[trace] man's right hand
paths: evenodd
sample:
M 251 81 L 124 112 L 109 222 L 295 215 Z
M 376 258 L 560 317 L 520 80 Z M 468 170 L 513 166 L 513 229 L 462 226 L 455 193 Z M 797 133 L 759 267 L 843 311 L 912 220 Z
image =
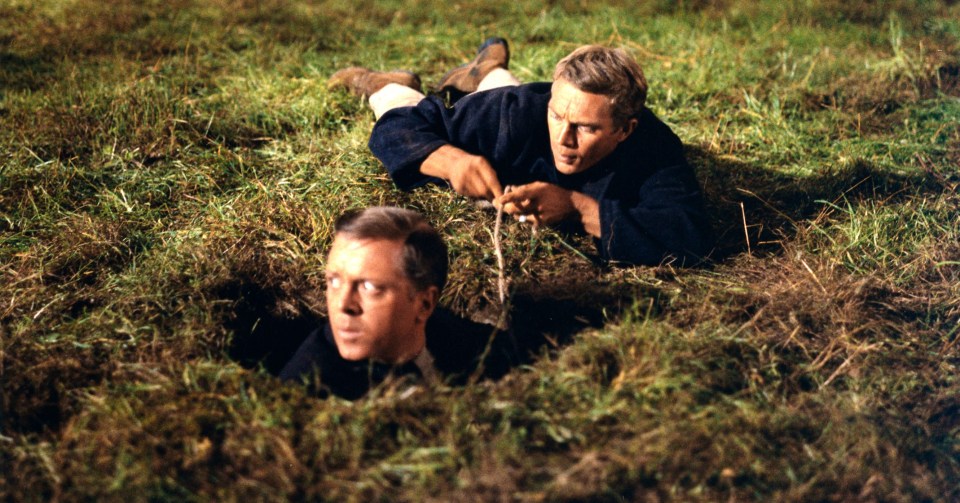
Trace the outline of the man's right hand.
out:
M 493 168 L 487 159 L 481 156 L 473 155 L 451 145 L 446 145 L 437 149 L 424 160 L 420 168 L 421 173 L 447 180 L 456 192 L 467 197 L 491 201 L 503 194 L 502 187 Z

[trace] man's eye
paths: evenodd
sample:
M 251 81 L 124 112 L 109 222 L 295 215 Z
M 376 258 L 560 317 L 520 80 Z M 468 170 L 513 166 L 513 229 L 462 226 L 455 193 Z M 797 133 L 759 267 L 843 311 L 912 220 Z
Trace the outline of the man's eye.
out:
M 383 289 L 381 286 L 371 281 L 368 280 L 361 283 L 360 287 L 364 292 L 371 293 L 380 293 Z
M 336 277 L 329 277 L 326 279 L 327 287 L 331 289 L 336 289 L 340 287 L 342 283 L 340 278 Z
M 590 134 L 596 133 L 597 129 L 595 126 L 582 125 L 578 127 L 581 131 Z

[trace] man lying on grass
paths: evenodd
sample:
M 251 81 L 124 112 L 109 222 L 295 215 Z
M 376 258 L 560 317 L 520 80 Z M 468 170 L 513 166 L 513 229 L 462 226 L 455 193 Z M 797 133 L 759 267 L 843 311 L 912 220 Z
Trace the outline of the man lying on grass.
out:
M 349 399 L 359 398 L 373 386 L 392 376 L 416 376 L 432 383 L 442 379 L 463 382 L 480 367 L 482 376 L 499 377 L 519 362 L 519 353 L 511 333 L 499 333 L 492 327 L 464 320 L 443 309 L 437 309 L 437 303 L 446 280 L 448 266 L 447 249 L 437 231 L 414 211 L 391 207 L 376 207 L 343 214 L 335 224 L 335 235 L 326 263 L 326 293 L 328 317 L 302 344 L 279 374 L 283 380 L 306 380 L 318 386 L 320 394 L 331 393 Z M 489 342 L 489 350 L 480 364 Z
M 700 261 L 711 247 L 711 232 L 704 212 L 701 193 L 677 136 L 644 105 L 648 87 L 639 64 L 622 50 L 596 46 L 580 47 L 557 63 L 552 83 L 521 84 L 508 70 L 509 50 L 505 39 L 491 38 L 482 44 L 474 61 L 450 71 L 440 82 L 439 91 L 459 99 L 450 107 L 438 96 L 427 97 L 420 92 L 420 78 L 409 72 L 379 72 L 353 66 L 333 74 L 328 84 L 367 98 L 378 120 L 368 144 L 400 188 L 407 190 L 431 182 L 448 182 L 456 192 L 468 197 L 488 200 L 523 221 L 591 234 L 601 259 L 629 264 L 658 264 L 668 261 L 689 265 Z

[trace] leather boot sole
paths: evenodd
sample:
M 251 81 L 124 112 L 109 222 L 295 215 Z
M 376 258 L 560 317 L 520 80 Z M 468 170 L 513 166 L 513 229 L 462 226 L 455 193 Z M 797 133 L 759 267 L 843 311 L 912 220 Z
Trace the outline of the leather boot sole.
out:
M 493 37 L 488 39 L 479 47 L 477 56 L 472 61 L 447 72 L 436 86 L 437 91 L 441 93 L 454 91 L 465 94 L 471 93 L 475 91 L 484 77 L 494 69 L 499 68 L 507 69 L 509 62 L 509 44 L 504 38 Z
M 421 80 L 416 74 L 406 71 L 398 71 L 380 72 L 361 67 L 349 67 L 336 72 L 328 79 L 327 86 L 330 89 L 344 88 L 352 94 L 366 98 L 390 83 L 395 83 L 421 91 Z

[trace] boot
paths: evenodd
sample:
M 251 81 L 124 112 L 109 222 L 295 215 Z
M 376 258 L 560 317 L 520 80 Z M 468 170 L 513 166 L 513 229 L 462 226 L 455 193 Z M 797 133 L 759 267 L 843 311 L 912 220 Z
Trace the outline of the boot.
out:
M 421 91 L 421 79 L 413 72 L 403 71 L 379 72 L 360 67 L 349 67 L 336 72 L 328 79 L 327 88 L 332 89 L 343 88 L 355 95 L 366 98 L 390 83 L 395 83 Z
M 467 94 L 475 91 L 485 76 L 495 68 L 507 69 L 509 62 L 509 48 L 508 43 L 504 38 L 492 37 L 484 41 L 478 50 L 477 56 L 470 62 L 453 69 L 443 76 L 437 86 L 438 93 Z

